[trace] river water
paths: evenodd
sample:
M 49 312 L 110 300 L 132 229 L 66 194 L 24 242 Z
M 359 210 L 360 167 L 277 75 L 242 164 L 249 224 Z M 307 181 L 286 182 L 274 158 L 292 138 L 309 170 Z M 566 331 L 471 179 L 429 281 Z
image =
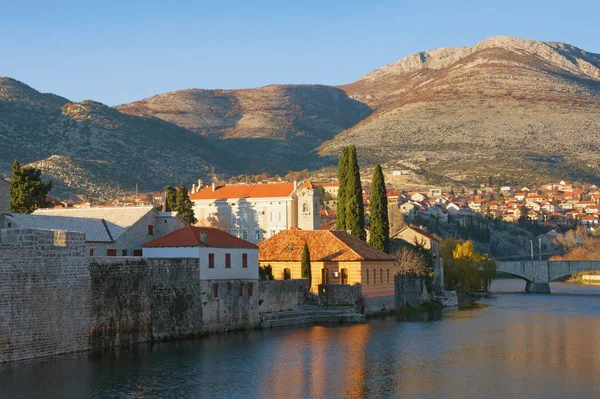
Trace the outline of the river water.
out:
M 365 397 L 452 398 L 600 398 L 600 287 L 560 283 L 551 284 L 553 295 L 521 294 L 525 284 L 519 280 L 498 280 L 492 288 L 503 292 L 493 298 L 481 300 L 479 307 L 467 310 L 447 310 L 429 314 L 414 315 L 407 319 L 391 317 L 371 321 L 367 324 L 325 327 L 308 327 L 229 333 L 196 340 L 133 347 L 96 357 L 80 355 L 42 363 L 16 366 L 10 369 L 0 369 L 0 398 L 155 398 L 361 398 Z

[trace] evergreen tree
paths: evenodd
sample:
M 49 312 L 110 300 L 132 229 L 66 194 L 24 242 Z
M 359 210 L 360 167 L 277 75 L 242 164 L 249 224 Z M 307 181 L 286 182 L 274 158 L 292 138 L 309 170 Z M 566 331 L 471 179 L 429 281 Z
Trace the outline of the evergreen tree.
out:
M 309 281 L 309 288 L 312 284 L 312 275 L 311 271 L 310 252 L 307 243 L 305 242 L 304 244 L 301 261 L 301 277 L 303 278 L 307 278 Z
M 31 213 L 37 209 L 46 207 L 49 205 L 45 199 L 52 187 L 52 182 L 42 183 L 41 178 L 41 170 L 31 167 L 21 167 L 19 161 L 15 160 L 11 165 L 12 169 L 12 178 L 10 182 L 11 198 L 11 210 L 14 212 L 27 213 Z
M 371 190 L 371 199 L 369 207 L 370 213 L 370 233 L 369 244 L 385 252 L 388 252 L 389 234 L 389 226 L 387 200 L 385 182 L 381 166 L 376 164 L 372 181 Z
M 338 230 L 345 230 L 346 228 L 345 218 L 347 182 L 348 162 L 348 147 L 345 147 L 342 152 L 339 159 L 338 172 L 338 183 L 339 185 L 337 197 L 336 215 L 336 223 L 335 228 Z
M 347 186 L 345 190 L 345 220 L 346 230 L 350 230 L 352 235 L 365 241 L 366 235 L 364 227 L 364 210 L 360 172 L 357 160 L 356 149 L 354 145 L 350 145 L 348 151 Z
M 189 197 L 187 188 L 183 182 L 181 182 L 176 195 L 176 206 L 174 211 L 178 212 L 178 215 L 185 221 L 189 224 L 193 224 L 197 221 L 194 215 L 194 212 L 192 206 L 193 205 Z
M 165 187 L 165 200 L 168 208 L 172 211 L 174 211 L 177 205 L 176 206 L 177 196 L 177 190 L 173 187 L 169 185 Z

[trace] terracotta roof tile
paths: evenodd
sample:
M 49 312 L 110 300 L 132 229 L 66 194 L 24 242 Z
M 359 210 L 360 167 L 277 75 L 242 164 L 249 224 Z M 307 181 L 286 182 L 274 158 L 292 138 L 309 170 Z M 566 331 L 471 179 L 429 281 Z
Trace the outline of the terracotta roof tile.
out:
M 295 190 L 294 183 L 277 183 L 273 184 L 262 184 L 240 185 L 234 185 L 215 187 L 214 192 L 211 186 L 205 188 L 189 196 L 191 200 L 200 200 L 211 199 L 213 200 L 235 198 L 233 199 L 251 198 L 289 197 Z
M 385 253 L 369 245 L 363 241 L 345 232 L 336 230 L 285 230 L 259 244 L 259 261 L 300 261 L 304 244 L 307 243 L 311 254 L 311 261 L 346 261 L 379 260 L 391 261 L 395 260 L 394 256 Z
M 211 227 L 202 227 L 188 226 L 171 233 L 150 241 L 143 245 L 143 247 L 182 247 L 199 246 L 225 248 L 257 248 L 257 246 L 247 241 L 243 240 L 217 228 Z M 206 243 L 202 243 L 200 238 L 201 232 L 206 233 Z

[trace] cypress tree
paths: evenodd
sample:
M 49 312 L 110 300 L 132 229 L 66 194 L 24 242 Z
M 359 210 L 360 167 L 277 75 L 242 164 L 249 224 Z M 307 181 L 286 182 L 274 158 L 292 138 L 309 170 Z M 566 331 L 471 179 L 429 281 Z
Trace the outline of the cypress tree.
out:
M 306 242 L 304 244 L 301 261 L 301 277 L 304 278 L 308 278 L 309 282 L 309 290 L 312 283 L 312 276 L 311 269 L 310 254 L 308 246 Z
M 385 182 L 381 166 L 378 164 L 375 168 L 371 188 L 371 199 L 369 207 L 370 213 L 370 233 L 369 244 L 385 252 L 388 252 L 389 230 L 389 226 L 387 200 Z
M 47 207 L 46 197 L 52 187 L 52 182 L 42 183 L 41 178 L 41 170 L 31 167 L 21 167 L 19 161 L 15 160 L 11 165 L 12 169 L 12 177 L 10 183 L 11 195 L 10 193 L 11 208 L 12 212 L 31 213 L 37 209 Z
M 356 149 L 354 145 L 350 145 L 348 151 L 347 185 L 345 193 L 345 220 L 346 230 L 350 230 L 352 235 L 359 238 L 364 241 L 366 237 L 366 233 L 364 227 L 364 210 L 360 172 L 357 160 Z
M 194 212 L 192 207 L 193 205 L 189 197 L 187 188 L 183 182 L 181 182 L 176 195 L 176 206 L 174 210 L 178 212 L 178 216 L 179 216 L 185 221 L 189 224 L 194 224 L 197 220 L 194 215 Z
M 176 207 L 177 190 L 173 187 L 169 185 L 165 187 L 165 192 L 166 196 L 165 200 L 168 208 L 169 209 L 173 211 Z
M 348 147 L 345 147 L 342 152 L 339 159 L 338 172 L 338 183 L 339 185 L 337 197 L 336 216 L 336 223 L 335 228 L 338 230 L 345 230 L 346 228 L 345 216 L 347 192 L 348 152 Z

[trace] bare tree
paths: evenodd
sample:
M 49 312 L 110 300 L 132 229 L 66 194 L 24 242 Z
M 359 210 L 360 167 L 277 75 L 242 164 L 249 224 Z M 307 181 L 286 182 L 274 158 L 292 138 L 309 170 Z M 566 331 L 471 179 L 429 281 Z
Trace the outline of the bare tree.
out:
M 406 226 L 405 216 L 397 205 L 393 204 L 388 207 L 388 213 L 389 229 L 390 237 Z
M 423 259 L 418 255 L 416 251 L 407 247 L 403 247 L 395 253 L 396 259 L 396 263 L 395 274 L 399 276 L 414 277 L 420 277 L 426 274 L 427 265 Z

